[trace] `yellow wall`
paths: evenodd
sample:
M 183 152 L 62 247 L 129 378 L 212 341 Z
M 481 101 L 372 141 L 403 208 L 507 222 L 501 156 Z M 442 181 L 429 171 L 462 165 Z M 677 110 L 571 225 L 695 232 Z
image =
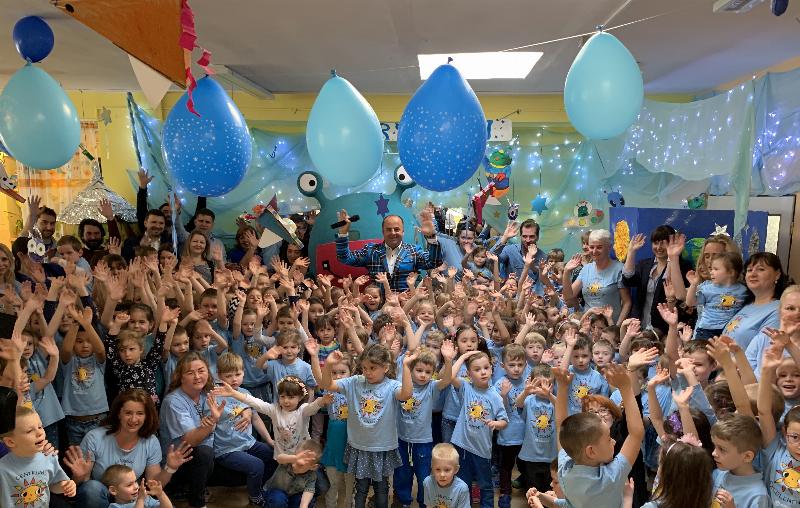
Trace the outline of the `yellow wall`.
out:
M 99 120 L 99 114 L 104 107 L 111 111 L 111 124 L 98 123 L 100 146 L 98 156 L 102 159 L 103 175 L 106 183 L 115 191 L 135 204 L 135 193 L 130 183 L 129 171 L 137 170 L 137 161 L 132 143 L 126 94 L 121 92 L 71 91 L 67 93 L 74 103 L 81 119 L 89 121 Z M 234 91 L 232 97 L 246 118 L 257 125 L 263 121 L 271 130 L 287 132 L 302 132 L 316 94 L 276 94 L 274 100 L 260 100 L 244 92 Z M 509 116 L 513 122 L 543 124 L 564 124 L 565 130 L 571 130 L 564 109 L 562 95 L 488 95 L 479 97 L 487 118 L 503 117 L 519 109 L 520 113 Z M 381 121 L 398 122 L 410 95 L 368 95 L 367 98 Z M 16 230 L 15 224 L 24 212 L 11 198 L 0 197 L 0 241 L 7 242 L 14 238 Z M 163 120 L 183 92 L 168 92 L 158 109 L 149 112 Z M 687 95 L 664 95 L 651 97 L 657 100 L 676 102 L 688 102 L 692 97 Z M 133 93 L 138 104 L 148 109 L 147 102 L 141 93 Z M 26 195 L 23 188 L 21 194 Z

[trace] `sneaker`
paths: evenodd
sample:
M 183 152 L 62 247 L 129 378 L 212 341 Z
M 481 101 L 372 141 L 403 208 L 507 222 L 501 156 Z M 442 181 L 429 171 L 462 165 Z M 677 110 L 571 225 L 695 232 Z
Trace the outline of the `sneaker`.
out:
M 498 501 L 498 508 L 510 508 L 511 506 L 511 496 L 509 495 L 500 495 Z
M 481 500 L 481 494 L 479 486 L 477 484 L 473 484 L 471 487 L 471 498 L 472 504 L 480 504 Z

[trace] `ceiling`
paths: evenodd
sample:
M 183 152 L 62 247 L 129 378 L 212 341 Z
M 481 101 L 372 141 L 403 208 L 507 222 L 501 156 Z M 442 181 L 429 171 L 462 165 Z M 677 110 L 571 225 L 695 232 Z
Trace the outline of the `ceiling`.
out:
M 496 51 L 588 32 L 624 6 L 611 22 L 612 26 L 653 16 L 660 16 L 613 31 L 641 63 L 648 93 L 701 92 L 800 55 L 800 5 L 794 1 L 785 15 L 774 18 L 766 1 L 745 14 L 712 14 L 713 0 L 481 0 L 282 0 L 190 0 L 195 13 L 198 42 L 213 52 L 212 62 L 229 66 L 272 92 L 317 92 L 333 67 L 364 93 L 412 93 L 420 84 L 416 57 L 418 53 Z M 68 89 L 105 90 L 134 90 L 139 89 L 126 55 L 114 45 L 59 11 L 46 0 L 14 0 L 0 3 L 0 33 L 8 34 L 0 46 L 0 86 L 22 65 L 9 35 L 18 18 L 33 14 L 46 18 L 56 33 L 56 49 L 41 65 Z M 536 47 L 545 55 L 525 80 L 472 80 L 474 90 L 487 93 L 561 93 L 565 76 L 579 48 L 579 38 Z

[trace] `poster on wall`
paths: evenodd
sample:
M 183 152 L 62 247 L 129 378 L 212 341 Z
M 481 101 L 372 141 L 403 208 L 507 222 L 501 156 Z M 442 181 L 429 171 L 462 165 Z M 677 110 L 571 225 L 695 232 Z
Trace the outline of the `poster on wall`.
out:
M 512 121 L 509 119 L 489 119 L 487 122 L 487 141 L 491 142 L 512 141 Z M 384 137 L 385 141 L 397 142 L 399 122 L 381 122 L 380 124 Z
M 612 237 L 612 257 L 623 261 L 627 255 L 627 248 L 631 237 L 639 233 L 645 234 L 645 246 L 637 252 L 637 260 L 652 257 L 652 249 L 650 241 L 650 234 L 658 225 L 667 224 L 686 236 L 686 245 L 684 251 L 684 257 L 694 264 L 706 239 L 715 234 L 726 234 L 733 237 L 734 229 L 734 210 L 676 209 L 618 207 L 609 209 L 609 226 Z M 745 260 L 752 254 L 764 250 L 767 231 L 768 212 L 750 211 L 747 216 L 747 223 L 742 236 L 742 255 Z

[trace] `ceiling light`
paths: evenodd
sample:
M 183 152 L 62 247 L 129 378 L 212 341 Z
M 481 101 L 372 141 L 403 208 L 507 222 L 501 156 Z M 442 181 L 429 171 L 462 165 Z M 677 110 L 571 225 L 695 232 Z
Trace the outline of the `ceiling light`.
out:
M 460 72 L 465 79 L 525 79 L 542 56 L 543 52 L 483 52 L 479 53 L 434 54 L 418 55 L 420 74 L 422 80 L 427 79 L 435 68 L 447 62 L 449 57 L 453 59 L 452 63 Z
M 270 91 L 258 84 L 247 78 L 225 65 L 217 64 L 211 64 L 210 67 L 215 73 L 213 77 L 222 84 L 226 84 L 244 91 L 257 98 L 273 100 L 274 96 Z

